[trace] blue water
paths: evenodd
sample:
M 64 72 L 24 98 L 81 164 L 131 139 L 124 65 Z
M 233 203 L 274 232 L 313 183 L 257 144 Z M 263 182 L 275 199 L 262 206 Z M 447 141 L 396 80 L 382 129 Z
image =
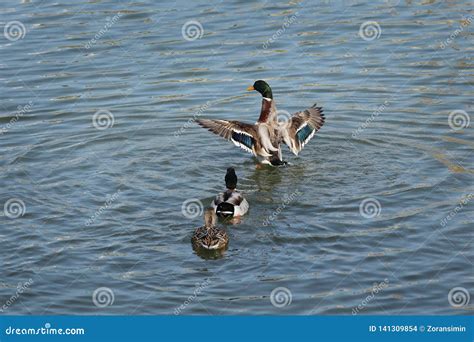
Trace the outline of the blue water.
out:
M 0 11 L 1 94 L 0 131 L 0 261 L 0 308 L 3 314 L 387 314 L 472 314 L 472 304 L 454 305 L 447 299 L 451 288 L 460 287 L 473 293 L 473 122 L 473 84 L 472 9 L 467 1 L 389 1 L 377 2 L 207 2 L 99 1 L 68 3 L 45 1 L 3 1 Z M 277 108 L 292 113 L 317 103 L 325 109 L 326 123 L 297 158 L 284 148 L 284 158 L 293 165 L 282 168 L 258 168 L 252 156 L 194 124 L 197 117 L 256 121 L 260 108 L 260 95 L 244 90 L 257 79 L 265 79 L 272 87 Z M 190 240 L 194 228 L 202 223 L 200 212 L 223 187 L 225 169 L 235 166 L 241 188 L 250 203 L 250 212 L 238 225 L 224 225 L 230 237 L 229 249 L 211 259 L 193 251 Z M 196 203 L 197 215 L 183 215 L 182 206 L 185 201 Z M 371 22 L 372 35 L 358 34 L 365 22 Z

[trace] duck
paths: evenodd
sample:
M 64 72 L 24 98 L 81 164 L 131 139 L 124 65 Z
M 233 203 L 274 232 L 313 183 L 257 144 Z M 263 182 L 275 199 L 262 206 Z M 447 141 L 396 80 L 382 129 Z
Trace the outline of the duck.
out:
M 196 229 L 193 235 L 192 239 L 192 243 L 195 248 L 199 249 L 201 248 L 207 250 L 217 250 L 224 249 L 228 245 L 229 239 L 226 231 L 220 228 L 216 227 L 217 217 L 215 213 L 213 208 L 207 208 L 204 213 L 204 225 Z
M 236 190 L 238 179 L 234 168 L 230 167 L 227 170 L 225 177 L 226 190 L 223 192 L 218 194 L 212 202 L 211 205 L 215 212 L 218 217 L 225 218 L 229 218 L 231 217 L 238 218 L 246 214 L 249 208 L 249 204 L 248 202 L 239 191 Z
M 247 91 L 256 91 L 262 95 L 262 101 L 260 115 L 255 124 L 251 124 L 233 120 L 207 119 L 197 119 L 196 121 L 199 125 L 220 136 L 230 141 L 235 145 L 252 154 L 259 159 L 262 164 L 266 164 L 274 166 L 280 166 L 288 164 L 282 158 L 281 144 L 285 143 L 293 154 L 297 156 L 305 146 L 321 128 L 324 124 L 325 120 L 322 107 L 318 107 L 316 103 L 311 107 L 295 113 L 283 121 L 279 121 L 278 114 L 273 96 L 272 90 L 268 83 L 263 80 L 256 80 L 253 85 L 247 88 Z

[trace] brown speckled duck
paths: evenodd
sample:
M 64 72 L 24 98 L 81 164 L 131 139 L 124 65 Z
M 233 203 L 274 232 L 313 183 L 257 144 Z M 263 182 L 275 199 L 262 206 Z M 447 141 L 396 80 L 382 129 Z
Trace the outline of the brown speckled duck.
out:
M 207 208 L 204 214 L 204 226 L 200 227 L 196 229 L 192 238 L 192 243 L 195 248 L 202 248 L 208 250 L 217 250 L 222 249 L 226 247 L 229 241 L 227 233 L 222 229 L 216 227 L 217 217 L 215 213 L 213 208 Z

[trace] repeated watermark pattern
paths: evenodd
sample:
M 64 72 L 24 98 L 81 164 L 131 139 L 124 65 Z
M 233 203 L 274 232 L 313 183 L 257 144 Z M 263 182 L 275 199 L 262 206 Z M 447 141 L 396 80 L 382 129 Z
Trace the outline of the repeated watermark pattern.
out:
M 376 119 L 377 119 L 380 114 L 384 112 L 389 104 L 389 100 L 385 100 L 383 104 L 379 105 L 373 112 L 369 118 L 367 118 L 365 122 L 360 125 L 359 125 L 357 129 L 353 130 L 352 134 L 352 138 L 356 138 L 357 137 L 368 127 L 369 127 L 372 122 Z
M 285 17 L 284 22 L 280 28 L 268 39 L 263 43 L 262 47 L 266 50 L 272 44 L 282 36 L 286 31 L 297 19 L 300 13 L 296 12 L 290 17 Z
M 111 289 L 107 287 L 100 287 L 95 290 L 94 291 L 92 295 L 92 300 L 95 306 L 102 308 L 113 305 L 113 304 L 115 300 L 115 295 L 112 289 Z
M 210 285 L 210 280 L 206 279 L 204 282 L 196 284 L 196 286 L 193 292 L 193 294 L 188 297 L 179 307 L 175 308 L 174 313 L 175 315 L 179 315 L 192 303 L 196 300 L 196 299 L 203 291 L 205 289 Z
M 198 20 L 189 20 L 181 26 L 181 34 L 183 39 L 188 42 L 196 41 L 204 36 L 204 27 Z M 361 39 L 368 42 L 378 40 L 382 34 L 382 29 L 378 21 L 365 21 L 359 26 L 358 34 Z M 92 292 L 92 302 L 96 307 L 103 308 L 114 305 L 115 299 L 114 291 L 108 287 L 99 287 Z M 270 303 L 277 308 L 283 308 L 292 305 L 293 293 L 286 287 L 275 287 L 270 294 Z M 382 207 L 380 201 L 372 197 L 363 199 L 359 205 L 359 214 L 366 219 L 372 219 L 381 215 Z M 4 24 L 4 36 L 8 41 L 15 42 L 25 38 L 28 30 L 22 22 L 14 20 Z M 466 111 L 458 109 L 450 112 L 448 116 L 448 124 L 452 131 L 459 131 L 470 127 L 470 116 Z M 465 287 L 453 287 L 448 294 L 448 303 L 455 308 L 461 308 L 470 305 L 470 293 Z M 11 198 L 4 203 L 4 215 L 11 219 L 18 219 L 26 214 L 26 206 L 21 198 Z M 115 118 L 111 111 L 104 109 L 99 109 L 92 117 L 92 126 L 98 130 L 105 130 L 114 126 Z M 262 48 L 266 50 L 286 33 L 290 26 L 297 22 L 300 13 L 296 12 L 292 15 L 285 17 L 282 26 L 262 44 Z M 83 46 L 87 50 L 93 48 L 110 30 L 119 20 L 123 14 L 119 12 L 112 17 L 107 17 L 104 26 Z M 361 303 L 352 309 L 352 315 L 357 315 L 369 305 L 379 293 L 389 286 L 389 280 L 386 279 L 379 283 L 375 283 L 367 296 L 363 299 Z M 204 208 L 203 203 L 198 198 L 191 198 L 184 201 L 181 206 L 181 212 L 184 217 L 192 219 L 202 215 Z M 199 297 L 210 284 L 211 280 L 207 279 L 201 283 L 196 284 L 193 293 L 185 299 L 183 303 L 174 309 L 174 315 L 180 315 Z M 352 131 L 352 138 L 356 138 L 386 111 L 391 101 L 386 100 L 374 110 L 372 114 L 358 127 Z M 0 128 L 0 136 L 11 130 L 23 116 L 32 110 L 33 102 L 29 101 L 25 106 L 18 106 L 10 121 Z M 285 208 L 303 193 L 297 190 L 290 194 L 285 196 L 283 201 L 263 222 L 264 227 L 270 225 Z M 460 26 L 438 45 L 442 49 L 446 49 L 472 23 L 473 18 L 471 14 L 462 20 Z M 107 198 L 104 203 L 84 224 L 90 227 L 120 197 L 121 189 Z M 19 283 L 16 291 L 0 308 L 0 312 L 4 312 L 18 300 L 22 294 L 29 290 L 33 282 L 33 278 L 23 283 Z M 209 107 L 211 102 L 207 101 L 173 134 L 176 139 L 183 134 Z M 455 216 L 469 204 L 474 195 L 470 192 L 439 223 L 444 228 Z M 280 125 L 287 125 L 291 123 L 291 114 L 284 110 L 277 110 L 277 120 Z M 388 0 L 389 3 L 398 4 L 399 0 Z M 353 36 L 357 35 L 357 27 L 353 27 Z M 45 329 L 51 329 L 51 324 L 46 322 Z M 173 33 L 179 36 L 179 28 Z
M 14 42 L 24 38 L 26 34 L 27 30 L 24 24 L 20 21 L 9 21 L 4 27 L 4 37 L 10 41 Z
M 363 40 L 368 41 L 372 41 L 377 39 L 381 36 L 382 30 L 378 22 L 374 21 L 366 21 L 360 25 L 359 31 L 359 35 Z
M 101 109 L 100 109 L 93 115 L 92 119 L 92 123 L 95 128 L 99 130 L 104 130 L 113 127 L 115 120 L 114 115 L 109 110 Z
M 119 188 L 119 190 L 107 198 L 105 202 L 85 223 L 85 226 L 89 226 L 95 222 L 103 212 L 111 207 L 112 203 L 116 201 L 120 195 L 121 194 L 121 190 Z
M 292 293 L 288 288 L 284 287 L 277 287 L 271 291 L 270 298 L 271 303 L 274 307 L 278 308 L 282 308 L 286 306 L 289 306 L 292 302 Z
M 192 126 L 196 121 L 210 106 L 210 101 L 208 101 L 203 105 L 199 107 L 199 108 L 193 116 L 192 118 L 191 118 L 182 125 L 180 129 L 174 132 L 174 136 L 177 138 L 183 134 L 185 130 Z
M 466 111 L 462 110 L 454 110 L 449 113 L 448 119 L 448 123 L 451 129 L 455 131 L 461 130 L 469 127 L 470 123 L 470 117 L 468 113 Z
M 379 201 L 375 198 L 367 198 L 363 200 L 362 200 L 359 206 L 359 212 L 361 216 L 365 218 L 370 219 L 377 217 L 381 214 L 382 207 Z
M 192 219 L 202 215 L 203 213 L 203 204 L 200 200 L 195 198 L 191 198 L 186 200 L 182 203 L 181 210 L 183 216 L 189 219 Z
M 374 284 L 369 295 L 367 295 L 365 299 L 358 305 L 352 309 L 352 315 L 356 315 L 362 310 L 374 299 L 377 294 L 389 286 L 389 281 L 386 277 L 382 282 Z
M 96 33 L 94 37 L 85 44 L 85 49 L 89 49 L 95 45 L 110 29 L 121 17 L 123 14 L 120 12 L 116 13 L 112 18 L 108 17 L 106 18 L 106 22 L 102 28 Z
M 27 291 L 34 282 L 31 278 L 26 281 L 27 282 L 19 283 L 18 285 L 15 294 L 10 297 L 0 308 L 0 312 L 4 312 L 5 311 L 17 301 L 23 293 Z
M 23 200 L 18 198 L 12 198 L 8 200 L 7 200 L 4 205 L 4 212 L 5 216 L 11 219 L 15 219 L 25 215 L 26 211 L 26 206 Z
M 300 192 L 298 189 L 289 195 L 285 195 L 284 198 L 283 202 L 263 221 L 263 226 L 267 226 L 270 225 L 285 208 L 298 197 L 302 195 L 304 193 Z
M 444 227 L 448 224 L 448 222 L 452 220 L 469 202 L 473 199 L 474 195 L 473 193 L 469 193 L 463 198 L 461 200 L 457 206 L 453 209 L 450 212 L 450 213 L 443 218 L 440 223 L 441 226 Z
M 33 106 L 33 102 L 29 101 L 26 105 L 22 106 L 20 104 L 17 108 L 17 110 L 13 116 L 7 124 L 0 128 L 0 135 L 2 135 L 8 132 L 15 125 L 18 120 L 26 114 L 30 112 Z
M 199 21 L 195 20 L 190 20 L 185 23 L 182 27 L 181 34 L 182 32 L 182 37 L 187 41 L 194 41 L 203 37 L 204 33 L 204 29 L 202 25 Z
M 278 124 L 283 128 L 287 129 L 291 124 L 291 120 L 292 116 L 288 111 L 279 109 L 278 111 L 277 109 L 276 115 Z
M 456 308 L 460 308 L 466 306 L 470 303 L 470 294 L 468 290 L 466 288 L 462 287 L 454 287 L 449 291 L 448 296 L 448 301 L 451 306 Z
M 461 22 L 460 26 L 452 33 L 450 35 L 447 39 L 439 44 L 439 45 L 441 49 L 445 49 L 447 47 L 452 44 L 452 43 L 458 36 L 460 34 L 465 30 L 465 28 L 471 24 L 473 20 L 473 16 L 469 15 L 468 17 L 464 18 Z

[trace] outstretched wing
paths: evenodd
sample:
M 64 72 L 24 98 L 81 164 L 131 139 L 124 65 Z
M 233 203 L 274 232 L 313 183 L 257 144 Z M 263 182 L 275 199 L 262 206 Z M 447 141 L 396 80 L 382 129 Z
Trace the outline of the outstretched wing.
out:
M 244 123 L 237 121 L 233 121 L 209 119 L 198 119 L 197 123 L 212 132 L 228 140 L 232 141 L 235 145 L 256 156 L 257 131 L 254 125 Z
M 316 107 L 316 103 L 312 107 L 300 112 L 295 113 L 288 122 L 283 125 L 282 132 L 283 139 L 285 143 L 295 155 L 298 155 L 305 145 L 323 125 L 325 120 L 322 107 Z

